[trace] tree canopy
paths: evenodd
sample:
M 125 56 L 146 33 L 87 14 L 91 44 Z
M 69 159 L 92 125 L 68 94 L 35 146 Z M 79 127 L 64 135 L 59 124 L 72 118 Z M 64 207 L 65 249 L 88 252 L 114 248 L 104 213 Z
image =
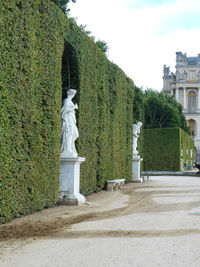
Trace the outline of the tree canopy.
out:
M 134 113 L 138 114 L 142 112 L 141 107 L 143 107 L 144 111 L 144 128 L 148 129 L 153 128 L 160 128 L 179 127 L 189 134 L 190 134 L 190 130 L 187 125 L 185 117 L 182 111 L 182 105 L 176 101 L 173 97 L 166 94 L 162 92 L 158 92 L 151 89 L 147 89 L 144 93 L 140 88 L 136 88 L 135 93 L 135 109 L 136 109 Z M 139 99 L 139 104 L 137 103 Z
M 181 122 L 180 113 L 177 109 L 167 102 L 163 101 L 157 97 L 155 96 L 150 96 L 146 98 L 145 98 L 144 102 L 145 114 L 145 128 L 161 128 L 174 127 L 181 126 Z

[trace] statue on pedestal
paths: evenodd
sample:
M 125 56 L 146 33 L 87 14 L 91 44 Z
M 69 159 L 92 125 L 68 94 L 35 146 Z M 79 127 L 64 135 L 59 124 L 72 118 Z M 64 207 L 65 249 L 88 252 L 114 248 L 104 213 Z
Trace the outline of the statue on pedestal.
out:
M 62 125 L 61 140 L 61 156 L 70 158 L 74 158 L 78 156 L 75 145 L 76 140 L 79 136 L 78 130 L 76 124 L 75 109 L 78 109 L 78 105 L 73 103 L 72 100 L 76 93 L 76 90 L 70 88 L 67 92 L 68 97 L 64 100 L 64 104 L 61 110 Z
M 137 156 L 138 153 L 137 148 L 137 143 L 140 132 L 140 129 L 142 125 L 142 122 L 138 122 L 137 124 L 133 124 L 133 156 Z
M 132 181 L 135 182 L 141 182 L 143 181 L 141 177 L 140 163 L 143 159 L 138 155 L 137 146 L 137 142 L 139 137 L 140 131 L 141 125 L 142 127 L 142 122 L 137 122 L 137 124 L 133 124 L 133 149 L 132 166 Z

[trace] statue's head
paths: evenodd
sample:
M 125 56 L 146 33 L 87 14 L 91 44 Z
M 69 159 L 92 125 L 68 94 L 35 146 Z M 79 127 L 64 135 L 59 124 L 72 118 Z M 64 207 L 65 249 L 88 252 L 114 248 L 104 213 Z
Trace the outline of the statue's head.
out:
M 74 89 L 70 89 L 67 91 L 67 95 L 70 96 L 74 96 L 75 95 L 77 91 Z
M 137 129 L 138 135 L 140 133 L 140 129 L 142 125 L 142 122 L 137 122 Z

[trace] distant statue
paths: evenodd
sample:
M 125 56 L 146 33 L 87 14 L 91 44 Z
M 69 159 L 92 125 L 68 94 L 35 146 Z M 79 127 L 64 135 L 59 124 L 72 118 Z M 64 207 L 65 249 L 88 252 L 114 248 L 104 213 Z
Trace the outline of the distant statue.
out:
M 187 72 L 185 70 L 183 74 L 184 80 L 187 80 Z
M 137 143 L 140 132 L 140 129 L 142 125 L 142 122 L 138 122 L 137 124 L 133 124 L 133 156 L 136 156 L 138 154 L 137 147 Z
M 181 52 L 176 52 L 176 61 L 179 62 L 185 62 L 187 58 L 186 52 L 184 55 L 182 52 Z
M 176 78 L 178 82 L 181 78 L 181 75 L 179 71 L 176 71 Z
M 170 68 L 165 65 L 164 64 L 163 70 L 164 76 L 167 77 L 170 75 Z
M 61 140 L 61 155 L 65 157 L 77 157 L 78 155 L 75 146 L 75 141 L 79 136 L 78 130 L 76 124 L 75 109 L 78 109 L 78 105 L 73 103 L 72 100 L 76 93 L 76 90 L 70 88 L 67 92 L 68 97 L 64 100 L 64 104 L 61 110 L 62 125 Z

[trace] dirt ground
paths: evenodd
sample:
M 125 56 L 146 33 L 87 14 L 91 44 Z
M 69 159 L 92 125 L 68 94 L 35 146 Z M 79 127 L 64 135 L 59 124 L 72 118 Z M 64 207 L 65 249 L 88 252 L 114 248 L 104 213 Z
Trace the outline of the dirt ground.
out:
M 152 177 L 144 183 L 128 183 L 120 190 L 116 192 L 103 191 L 89 196 L 86 204 L 79 206 L 57 206 L 22 218 L 16 219 L 7 224 L 0 226 L 0 267 L 25 266 L 56 266 L 60 267 L 67 266 L 125 266 L 148 267 L 161 266 L 200 267 L 200 177 Z

